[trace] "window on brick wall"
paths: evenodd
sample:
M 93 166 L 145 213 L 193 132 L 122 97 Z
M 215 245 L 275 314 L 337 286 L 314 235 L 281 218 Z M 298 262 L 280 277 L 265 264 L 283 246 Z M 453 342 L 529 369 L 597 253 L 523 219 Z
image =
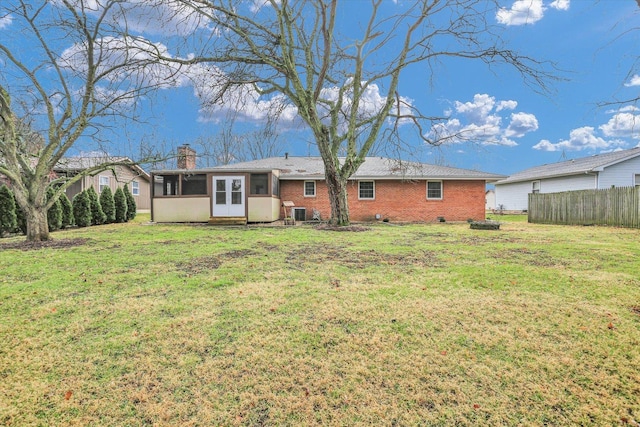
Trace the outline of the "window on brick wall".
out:
M 305 181 L 304 184 L 304 196 L 307 197 L 315 197 L 316 195 L 316 182 L 314 181 Z
M 441 200 L 443 197 L 443 190 L 442 181 L 427 181 L 427 199 L 434 200 Z
M 359 181 L 359 199 L 364 200 L 371 200 L 375 199 L 375 188 L 374 181 Z

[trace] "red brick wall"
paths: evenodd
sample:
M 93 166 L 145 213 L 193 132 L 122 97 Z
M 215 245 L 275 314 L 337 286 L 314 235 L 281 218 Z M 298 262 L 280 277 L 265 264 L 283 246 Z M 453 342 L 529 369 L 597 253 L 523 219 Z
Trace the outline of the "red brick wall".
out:
M 350 217 L 352 221 L 374 221 L 376 213 L 380 214 L 382 219 L 387 218 L 391 221 L 408 222 L 435 222 L 440 217 L 444 217 L 446 221 L 464 221 L 468 219 L 481 220 L 485 219 L 485 181 L 443 181 L 443 200 L 426 200 L 426 181 L 404 182 L 397 180 L 375 180 L 375 200 L 358 200 L 358 181 L 350 181 L 348 188 L 348 198 Z M 293 201 L 297 207 L 305 207 L 307 211 L 307 218 L 311 218 L 313 208 L 320 211 L 323 219 L 329 219 L 331 213 L 326 184 L 322 181 L 316 181 L 316 197 L 304 197 L 303 181 L 280 181 L 280 188 L 281 200 Z

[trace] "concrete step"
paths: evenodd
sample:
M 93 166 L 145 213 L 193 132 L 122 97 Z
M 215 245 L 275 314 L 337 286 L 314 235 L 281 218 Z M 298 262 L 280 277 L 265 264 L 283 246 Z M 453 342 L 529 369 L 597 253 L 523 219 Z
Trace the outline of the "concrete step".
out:
M 210 217 L 208 223 L 211 225 L 246 225 L 247 221 L 246 217 Z

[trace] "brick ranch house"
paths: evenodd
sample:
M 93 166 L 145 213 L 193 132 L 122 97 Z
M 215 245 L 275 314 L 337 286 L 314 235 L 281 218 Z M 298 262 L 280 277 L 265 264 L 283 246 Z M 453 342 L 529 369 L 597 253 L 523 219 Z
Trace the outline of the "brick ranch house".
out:
M 321 157 L 276 157 L 206 169 L 195 169 L 195 155 L 190 148 L 189 156 L 179 159 L 180 169 L 152 171 L 151 215 L 154 222 L 200 222 L 223 223 L 271 222 L 284 218 L 283 202 L 293 202 L 292 212 L 286 212 L 298 220 L 311 220 L 315 212 L 323 219 L 328 219 L 331 213 L 326 184 L 324 180 L 324 166 Z M 485 218 L 485 184 L 505 177 L 500 175 L 462 169 L 374 157 L 367 157 L 360 169 L 349 179 L 348 198 L 350 217 L 352 221 L 371 221 L 388 219 L 397 222 L 435 222 L 443 218 L 447 221 L 481 220 Z

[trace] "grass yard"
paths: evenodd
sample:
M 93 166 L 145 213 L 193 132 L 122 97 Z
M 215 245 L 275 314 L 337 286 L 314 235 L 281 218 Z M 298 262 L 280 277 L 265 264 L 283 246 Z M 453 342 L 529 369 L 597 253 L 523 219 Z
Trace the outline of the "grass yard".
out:
M 495 217 L 504 223 L 499 231 L 470 230 L 468 224 L 377 225 L 364 232 L 321 231 L 307 226 L 284 228 L 221 228 L 180 225 L 147 225 L 145 216 L 135 223 L 56 232 L 53 246 L 24 250 L 19 238 L 0 240 L 0 422 L 3 426 L 99 426 L 430 425 L 636 425 L 640 418 L 640 230 L 532 225 L 518 217 Z

